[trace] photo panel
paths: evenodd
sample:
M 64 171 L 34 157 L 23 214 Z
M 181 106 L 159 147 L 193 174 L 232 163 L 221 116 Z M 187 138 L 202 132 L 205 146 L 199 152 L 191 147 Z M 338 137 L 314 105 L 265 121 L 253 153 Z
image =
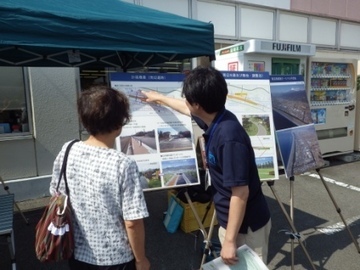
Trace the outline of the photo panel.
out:
M 226 108 L 235 114 L 247 133 L 250 137 L 256 160 L 257 161 L 261 181 L 271 180 L 279 179 L 276 147 L 275 132 L 273 117 L 272 105 L 270 89 L 269 76 L 268 72 L 232 72 L 222 72 L 228 85 L 228 95 L 226 103 Z M 260 63 L 253 63 L 255 67 L 259 67 Z
M 131 120 L 128 124 L 124 126 L 120 135 L 116 140 L 116 149 L 121 152 L 132 157 L 137 162 L 141 178 L 141 183 L 145 191 L 176 187 L 181 186 L 201 184 L 198 171 L 198 165 L 196 161 L 196 151 L 193 136 L 192 123 L 191 118 L 161 104 L 155 103 L 149 103 L 145 101 L 143 91 L 154 91 L 170 97 L 181 98 L 181 90 L 184 74 L 121 73 L 113 73 L 110 75 L 111 81 L 111 86 L 116 89 L 125 93 L 129 98 L 131 113 Z M 175 176 L 171 178 L 170 175 L 175 171 Z M 170 163 L 173 169 L 169 168 Z
M 310 170 L 324 166 L 325 162 L 322 157 L 315 129 L 314 124 L 310 124 L 292 128 L 276 131 L 278 144 L 282 159 L 286 176 L 287 178 L 307 172 Z
M 325 111 L 316 111 L 310 110 L 310 108 L 306 93 L 303 77 L 298 75 L 279 76 L 275 75 L 270 77 L 270 81 L 273 109 L 277 143 L 286 177 L 291 177 L 295 175 L 301 174 L 316 168 L 322 167 L 325 163 L 322 157 L 314 124 L 314 120 L 317 116 L 319 121 L 323 121 L 321 113 Z M 322 91 L 316 91 L 317 99 L 327 98 L 320 95 Z M 320 81 L 317 83 L 321 84 L 325 82 Z

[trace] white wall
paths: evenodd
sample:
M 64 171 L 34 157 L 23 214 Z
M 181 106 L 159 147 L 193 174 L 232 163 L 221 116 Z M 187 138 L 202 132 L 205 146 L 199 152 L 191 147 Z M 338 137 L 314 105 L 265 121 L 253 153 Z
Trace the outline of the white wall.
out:
M 341 24 L 340 35 L 340 45 L 344 47 L 353 48 L 360 48 L 360 24 L 342 22 Z
M 336 46 L 336 33 L 337 29 L 336 20 L 332 20 L 319 18 L 312 18 L 311 21 L 311 29 L 312 27 L 310 43 L 313 43 L 321 45 L 326 45 L 334 47 Z
M 36 164 L 36 157 L 34 145 L 34 140 L 31 135 L 19 138 L 14 137 L 8 140 L 0 140 L 0 175 L 4 180 L 22 178 L 35 176 L 37 175 Z
M 222 36 L 230 38 L 233 38 L 237 36 L 236 13 L 236 9 L 235 5 L 231 4 L 226 4 L 207 2 L 197 1 L 197 12 L 194 16 L 199 20 L 205 22 L 211 22 L 214 26 L 214 31 L 215 35 Z
M 166 4 L 164 0 L 141 0 L 143 6 L 174 14 L 185 17 L 189 17 L 189 5 L 188 7 L 189 1 L 187 0 L 166 0 Z
M 15 193 L 15 200 L 19 201 L 48 195 L 50 176 L 54 159 L 65 142 L 79 137 L 79 122 L 76 109 L 77 94 L 79 90 L 79 72 L 77 68 L 29 68 L 29 82 L 31 97 L 34 135 L 21 136 L 5 141 L 0 141 L 0 159 L 1 169 L 0 174 L 10 188 L 11 192 Z M 4 192 L 0 190 L 0 194 Z
M 243 38 L 269 39 L 274 39 L 274 28 L 275 12 L 271 10 L 258 9 L 252 8 L 242 7 L 240 13 L 240 19 L 239 23 L 240 27 L 240 36 Z M 256 23 L 253 22 L 256 21 Z
M 281 9 L 285 9 L 289 10 L 290 8 L 290 4 L 291 0 L 234 0 L 234 2 L 245 3 L 253 5 L 257 5 L 264 6 L 272 7 Z
M 279 23 L 278 36 L 280 41 L 286 41 L 303 43 L 307 43 L 308 41 L 308 20 L 307 16 L 297 15 L 292 14 L 288 13 L 280 13 L 279 19 Z
M 72 68 L 29 68 L 30 86 L 33 110 L 33 120 L 35 124 L 34 128 L 35 148 L 37 159 L 37 167 L 38 175 L 42 175 L 51 173 L 53 161 L 64 142 L 75 138 L 79 138 L 79 121 L 77 115 L 76 106 L 77 94 L 79 87 L 79 76 L 78 69 Z

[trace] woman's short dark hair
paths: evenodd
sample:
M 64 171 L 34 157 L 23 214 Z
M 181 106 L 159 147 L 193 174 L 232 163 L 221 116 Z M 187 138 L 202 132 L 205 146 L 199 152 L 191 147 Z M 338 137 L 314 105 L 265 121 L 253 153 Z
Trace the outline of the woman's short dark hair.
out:
M 221 72 L 212 67 L 205 67 L 199 66 L 194 69 L 190 71 L 188 75 L 184 78 L 183 85 L 182 94 L 190 104 L 197 103 L 208 113 L 212 113 L 217 112 L 224 108 L 228 92 L 227 84 Z
M 82 92 L 77 102 L 78 113 L 81 121 L 86 130 L 92 135 L 106 134 L 119 129 L 130 121 L 130 108 L 129 101 L 126 95 L 123 93 L 106 86 L 100 85 L 96 85 Z

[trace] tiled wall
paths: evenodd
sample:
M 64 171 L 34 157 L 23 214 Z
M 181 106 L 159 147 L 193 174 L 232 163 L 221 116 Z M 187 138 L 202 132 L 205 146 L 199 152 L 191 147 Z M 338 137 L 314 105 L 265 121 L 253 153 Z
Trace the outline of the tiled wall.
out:
M 360 0 L 291 0 L 291 6 L 290 8 L 292 11 L 301 12 L 333 18 L 348 20 L 360 22 Z

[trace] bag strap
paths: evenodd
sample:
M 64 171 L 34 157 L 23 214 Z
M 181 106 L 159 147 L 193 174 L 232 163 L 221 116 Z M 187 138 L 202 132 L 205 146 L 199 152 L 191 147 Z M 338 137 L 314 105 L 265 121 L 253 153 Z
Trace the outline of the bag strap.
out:
M 65 152 L 61 169 L 59 177 L 58 182 L 56 189 L 56 191 L 57 193 L 61 182 L 62 176 L 64 177 L 66 192 L 69 197 L 69 190 L 66 175 L 67 159 L 71 148 L 73 144 L 79 141 L 80 140 L 76 139 L 72 141 L 68 144 L 68 145 Z

